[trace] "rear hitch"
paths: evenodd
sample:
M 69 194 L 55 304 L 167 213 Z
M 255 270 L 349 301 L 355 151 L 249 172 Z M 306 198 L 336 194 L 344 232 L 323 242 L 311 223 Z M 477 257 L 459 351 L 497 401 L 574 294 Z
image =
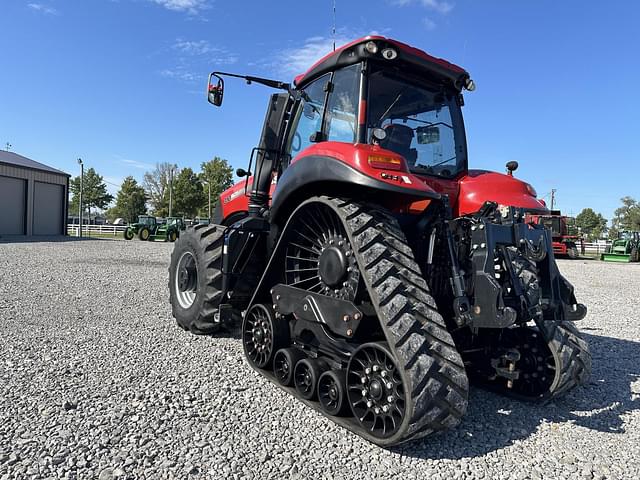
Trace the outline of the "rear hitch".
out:
M 494 379 L 498 377 L 507 378 L 507 388 L 511 389 L 515 380 L 519 379 L 520 371 L 516 369 L 516 364 L 521 358 L 520 352 L 516 349 L 509 349 L 501 355 L 499 357 L 491 359 L 491 365 L 495 372 Z

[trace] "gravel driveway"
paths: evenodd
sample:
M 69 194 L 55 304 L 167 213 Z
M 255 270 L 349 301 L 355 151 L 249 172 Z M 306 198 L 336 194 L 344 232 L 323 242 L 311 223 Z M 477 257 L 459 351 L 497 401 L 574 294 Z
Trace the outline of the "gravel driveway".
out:
M 532 406 L 472 388 L 469 412 L 458 428 L 394 450 L 383 450 L 348 432 L 304 406 L 253 372 L 244 360 L 239 340 L 232 338 L 197 337 L 177 329 L 168 305 L 167 270 L 172 244 L 98 240 L 70 241 L 0 244 L 0 480 L 16 478 L 70 478 L 106 480 L 112 478 L 248 478 L 358 479 L 379 478 L 422 479 L 481 478 L 489 479 L 640 478 L 640 316 L 637 304 L 640 293 L 640 264 L 605 264 L 595 261 L 560 261 L 560 266 L 590 310 L 581 327 L 592 347 L 594 373 L 590 384 L 547 406 Z

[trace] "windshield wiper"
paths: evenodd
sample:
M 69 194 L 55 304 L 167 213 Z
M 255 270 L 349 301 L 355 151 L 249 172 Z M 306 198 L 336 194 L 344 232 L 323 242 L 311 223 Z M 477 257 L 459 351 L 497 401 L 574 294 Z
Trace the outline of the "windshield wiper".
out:
M 390 111 L 396 104 L 402 96 L 406 91 L 408 87 L 405 87 L 397 96 L 387 109 L 380 117 L 376 123 L 373 125 L 378 125 L 382 120 Z

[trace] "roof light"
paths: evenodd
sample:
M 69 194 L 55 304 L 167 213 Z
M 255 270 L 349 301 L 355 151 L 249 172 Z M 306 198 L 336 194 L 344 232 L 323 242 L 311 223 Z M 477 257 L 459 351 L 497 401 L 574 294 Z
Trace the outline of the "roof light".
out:
M 464 88 L 469 91 L 474 91 L 476 88 L 475 82 L 470 78 L 466 78 Z
M 374 54 L 378 52 L 378 47 L 376 43 L 372 41 L 368 41 L 365 45 L 365 48 L 369 53 Z
M 396 59 L 398 55 L 396 50 L 391 48 L 385 48 L 387 49 L 383 49 L 381 53 L 384 59 L 391 60 Z

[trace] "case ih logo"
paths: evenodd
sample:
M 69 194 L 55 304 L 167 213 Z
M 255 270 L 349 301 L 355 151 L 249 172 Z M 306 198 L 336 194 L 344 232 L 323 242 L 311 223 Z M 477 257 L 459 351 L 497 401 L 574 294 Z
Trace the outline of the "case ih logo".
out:
M 223 199 L 223 203 L 228 203 L 241 194 L 242 194 L 243 190 L 244 189 L 238 189 Z

